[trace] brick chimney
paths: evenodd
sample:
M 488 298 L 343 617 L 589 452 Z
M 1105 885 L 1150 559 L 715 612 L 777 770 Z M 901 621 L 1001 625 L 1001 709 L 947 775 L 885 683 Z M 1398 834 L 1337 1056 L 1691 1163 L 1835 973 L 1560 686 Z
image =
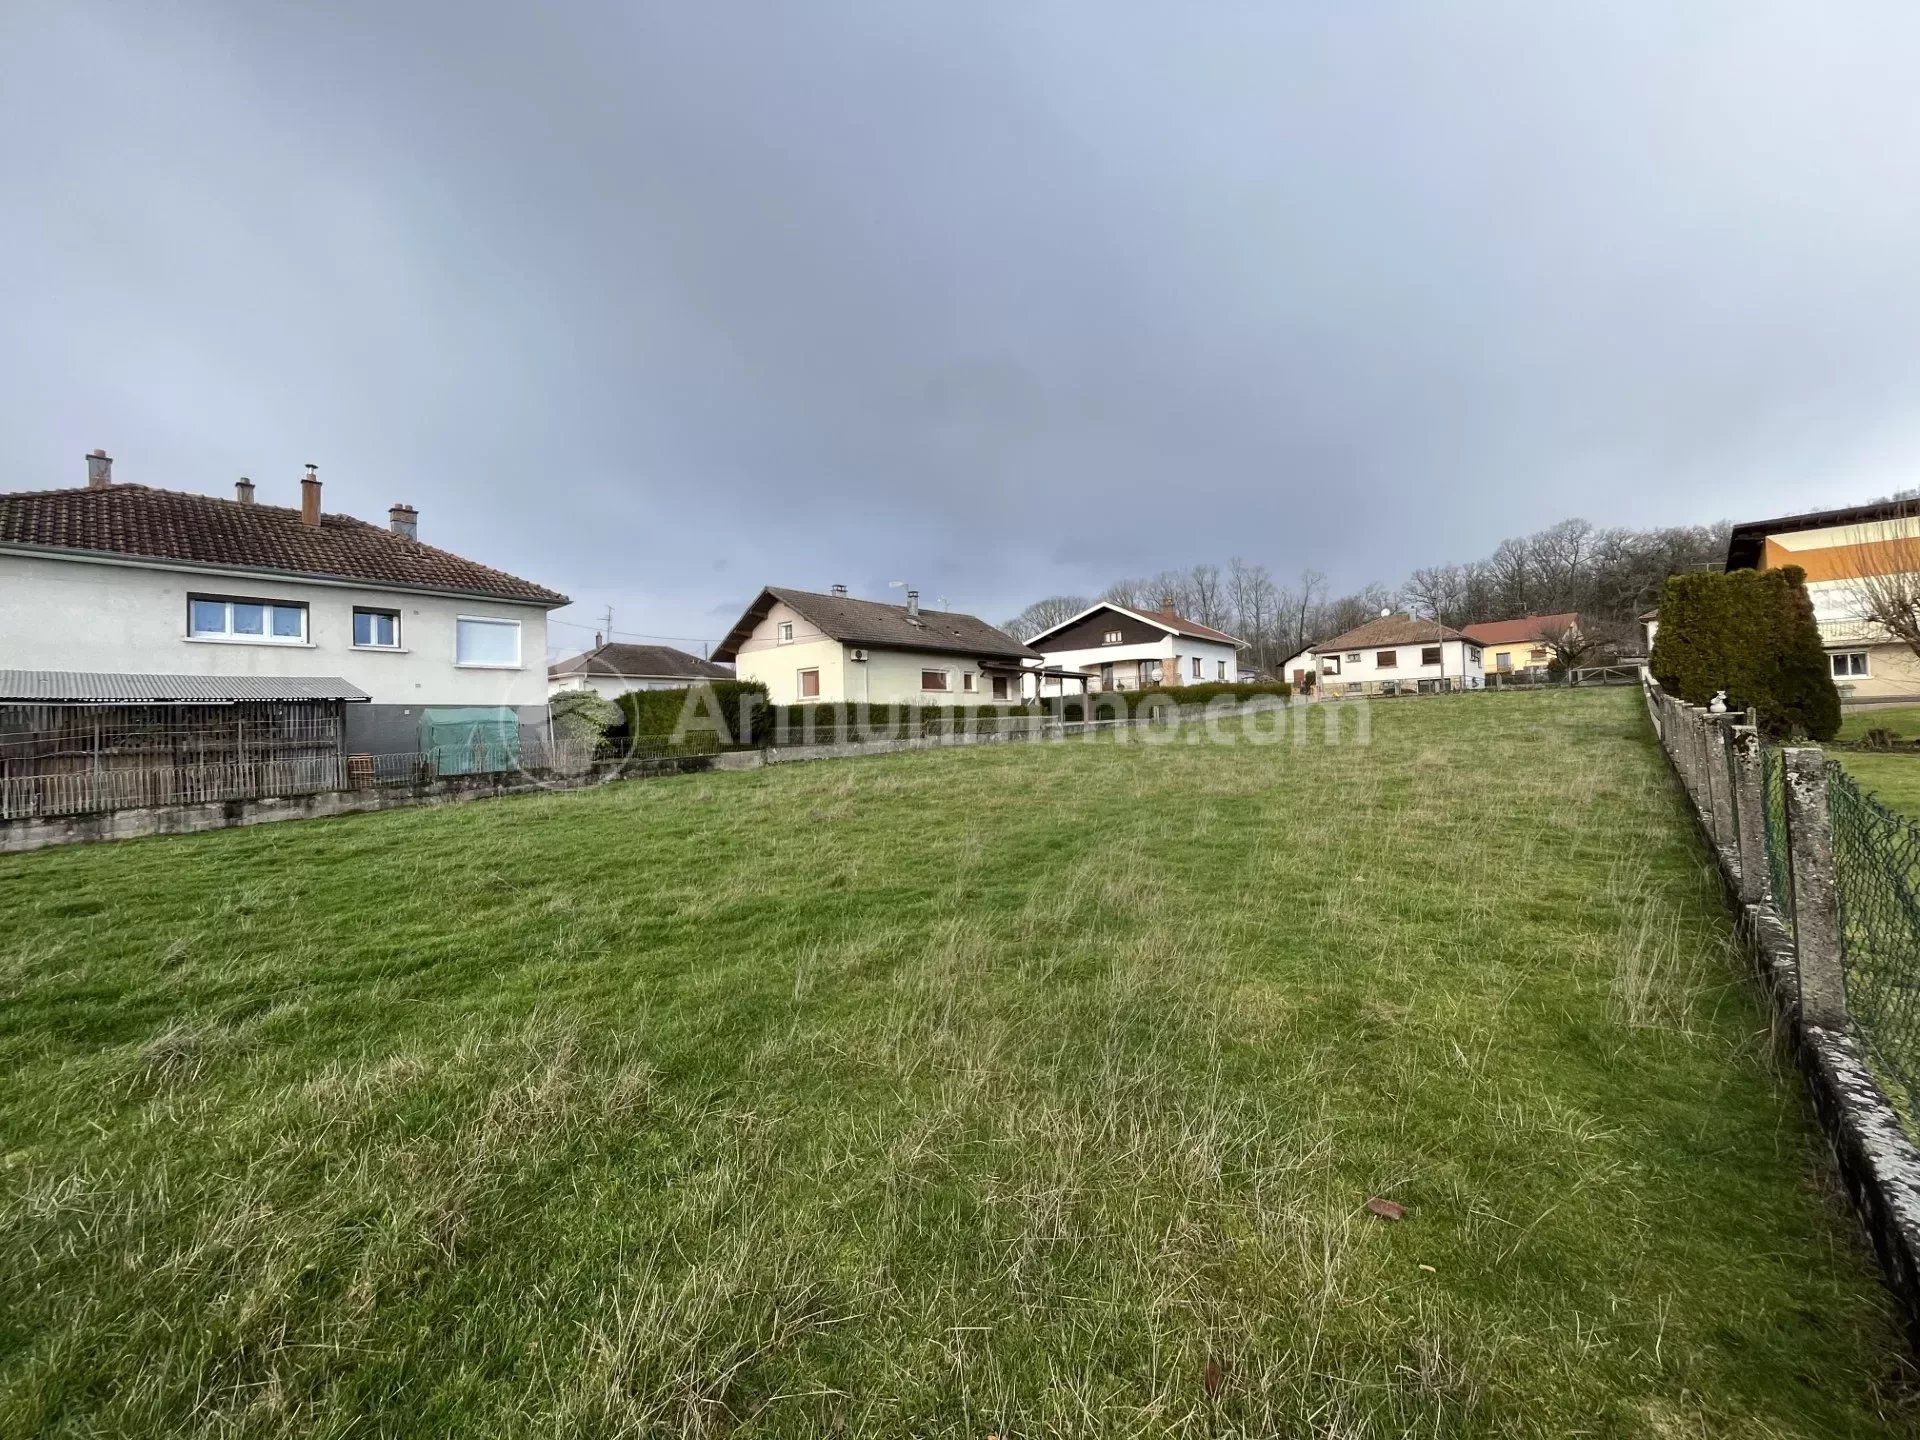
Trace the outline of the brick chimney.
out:
M 389 509 L 390 528 L 393 533 L 407 539 L 417 539 L 417 512 L 414 507 L 404 504 L 396 504 Z
M 238 479 L 235 486 L 235 498 L 240 504 L 249 505 L 254 504 L 255 490 L 254 483 L 248 478 L 244 476 Z
M 96 448 L 87 454 L 87 484 L 89 489 L 104 489 L 111 485 L 111 470 L 112 460 L 103 449 Z
M 317 467 L 309 462 L 305 467 L 306 472 L 301 481 L 301 518 L 303 526 L 318 527 L 321 522 L 321 483 L 317 477 Z
M 840 583 L 834 583 L 830 589 L 830 593 L 836 597 L 846 597 L 848 593 L 847 585 Z

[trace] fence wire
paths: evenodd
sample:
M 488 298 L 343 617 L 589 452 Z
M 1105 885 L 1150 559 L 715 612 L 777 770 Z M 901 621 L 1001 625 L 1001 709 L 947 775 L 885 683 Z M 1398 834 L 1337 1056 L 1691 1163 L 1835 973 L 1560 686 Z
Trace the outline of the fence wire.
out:
M 1869 796 L 1839 764 L 1829 761 L 1826 765 L 1847 1002 L 1850 1013 L 1883 1077 L 1897 1087 L 1910 1124 L 1920 1114 L 1920 827 Z

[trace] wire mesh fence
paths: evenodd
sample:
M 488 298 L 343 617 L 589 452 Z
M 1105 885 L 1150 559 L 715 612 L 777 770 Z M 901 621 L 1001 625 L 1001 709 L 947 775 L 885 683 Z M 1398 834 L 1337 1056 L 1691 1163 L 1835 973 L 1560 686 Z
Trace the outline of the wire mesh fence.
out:
M 1839 901 L 1843 972 L 1849 1013 L 1882 1075 L 1896 1086 L 1909 1123 L 1920 1114 L 1920 827 L 1867 794 L 1844 768 L 1830 760 L 1826 767 L 1836 889 Z

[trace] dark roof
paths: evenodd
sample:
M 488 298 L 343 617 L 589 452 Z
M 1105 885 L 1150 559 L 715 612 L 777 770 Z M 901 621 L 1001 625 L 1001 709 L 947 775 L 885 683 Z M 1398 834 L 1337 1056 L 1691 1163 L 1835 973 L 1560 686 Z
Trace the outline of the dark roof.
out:
M 755 626 L 763 620 L 776 601 L 787 604 L 831 639 L 847 644 L 876 648 L 1040 660 L 1039 653 L 972 615 L 922 609 L 916 622 L 902 605 L 774 587 L 764 589 L 712 654 L 715 660 L 733 660 Z
M 1316 653 L 1344 650 L 1359 650 L 1374 646 L 1391 646 L 1468 639 L 1463 633 L 1433 621 L 1401 615 L 1390 615 L 1377 618 L 1347 632 L 1312 647 Z
M 550 678 L 579 674 L 614 678 L 732 679 L 733 671 L 668 646 L 609 643 L 557 662 L 549 668 Z
M 564 595 L 347 515 L 323 514 L 319 526 L 303 525 L 299 510 L 129 484 L 104 487 L 0 494 L 0 546 L 121 556 L 217 568 L 349 581 L 537 604 L 551 608 L 569 603 Z
M 0 670 L 0 703 L 245 703 L 337 700 L 355 702 L 370 702 L 369 694 L 338 677 L 294 677 L 152 674 Z
M 1073 616 L 1036 634 L 1030 643 L 1035 644 L 1103 609 L 1136 616 L 1171 632 L 1246 648 L 1248 643 L 1229 634 L 1186 618 L 1173 611 L 1137 608 L 1112 601 L 1102 601 Z
M 1725 570 L 1759 568 L 1768 536 L 1806 530 L 1871 523 L 1912 517 L 1920 513 L 1920 502 L 1911 499 L 1880 501 L 1869 504 L 1744 523 L 1734 526 L 1730 534 Z
M 1559 635 L 1577 626 L 1579 617 L 1574 611 L 1555 614 L 1473 624 L 1464 627 L 1462 633 L 1468 638 L 1482 645 L 1496 645 L 1528 642 L 1549 635 Z

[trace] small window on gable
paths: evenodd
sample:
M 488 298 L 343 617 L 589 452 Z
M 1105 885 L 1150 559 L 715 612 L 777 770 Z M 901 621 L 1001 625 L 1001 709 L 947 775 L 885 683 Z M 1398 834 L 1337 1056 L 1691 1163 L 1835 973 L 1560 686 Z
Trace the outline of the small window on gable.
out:
M 794 639 L 794 626 L 792 621 L 782 621 L 777 624 L 777 643 L 784 644 L 792 643 Z
M 1123 642 L 1123 632 L 1119 630 L 1109 630 L 1104 633 L 1103 638 L 1103 644 L 1118 644 Z
M 1428 666 L 1440 665 L 1442 661 L 1442 647 L 1437 646 L 1423 647 L 1422 652 L 1421 664 Z

